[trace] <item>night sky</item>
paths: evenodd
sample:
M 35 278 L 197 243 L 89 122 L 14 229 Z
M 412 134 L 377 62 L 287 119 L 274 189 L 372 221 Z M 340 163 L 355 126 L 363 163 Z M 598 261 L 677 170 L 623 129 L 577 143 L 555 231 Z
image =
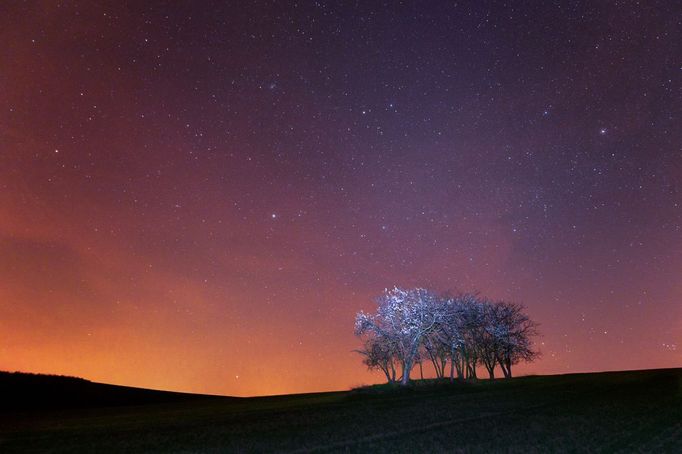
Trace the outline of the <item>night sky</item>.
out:
M 682 366 L 682 4 L 672 1 L 403 2 L 136 2 L 4 1 L 0 8 L 0 369 L 77 375 L 104 382 L 186 391 L 247 395 L 342 389 L 383 379 L 363 367 L 352 328 L 356 311 L 373 309 L 373 298 L 392 285 L 429 287 L 439 291 L 479 291 L 489 297 L 525 303 L 529 315 L 540 323 L 542 360 L 518 369 L 521 374 Z

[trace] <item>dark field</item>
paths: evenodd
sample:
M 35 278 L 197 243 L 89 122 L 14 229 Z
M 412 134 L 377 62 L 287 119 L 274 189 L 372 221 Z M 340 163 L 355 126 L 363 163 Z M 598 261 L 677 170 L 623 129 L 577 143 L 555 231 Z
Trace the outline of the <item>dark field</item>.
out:
M 682 452 L 682 369 L 518 378 L 508 381 L 449 384 L 420 384 L 408 389 L 392 390 L 380 387 L 345 392 L 254 398 L 216 398 L 149 391 L 79 382 L 79 386 L 90 387 L 90 401 L 76 398 L 79 387 L 61 388 L 60 396 L 71 396 L 79 404 L 60 408 L 44 395 L 32 404 L 32 410 L 12 410 L 3 405 L 0 415 L 0 452 L 122 452 L 147 451 L 166 452 L 357 451 L 378 452 L 453 451 L 476 452 L 503 451 L 507 452 L 586 451 L 611 452 Z M 8 381 L 6 373 L 0 380 L 1 397 L 8 397 Z M 29 393 L 34 384 L 19 386 L 15 396 Z M 104 396 L 115 393 L 119 406 Z

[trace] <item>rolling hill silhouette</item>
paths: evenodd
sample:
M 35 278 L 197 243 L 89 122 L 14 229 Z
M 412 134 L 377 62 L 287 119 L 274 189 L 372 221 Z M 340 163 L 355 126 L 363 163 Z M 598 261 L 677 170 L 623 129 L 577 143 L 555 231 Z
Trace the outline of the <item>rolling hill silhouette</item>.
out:
M 25 373 L 21 372 L 0 372 L 0 412 L 23 410 L 103 407 L 176 402 L 207 399 L 231 399 L 226 397 L 155 390 L 99 383 L 76 377 Z

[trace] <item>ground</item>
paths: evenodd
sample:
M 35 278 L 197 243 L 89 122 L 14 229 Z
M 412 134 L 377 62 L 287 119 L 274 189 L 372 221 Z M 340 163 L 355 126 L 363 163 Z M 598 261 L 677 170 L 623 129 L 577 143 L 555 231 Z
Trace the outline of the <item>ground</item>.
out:
M 425 383 L 406 389 L 393 389 L 383 386 L 344 392 L 252 398 L 213 398 L 198 396 L 157 394 L 147 403 L 138 391 L 137 398 L 117 406 L 91 406 L 87 408 L 58 408 L 48 405 L 43 408 L 5 410 L 0 412 L 0 452 L 232 452 L 297 452 L 320 451 L 407 452 L 459 451 L 466 452 L 544 452 L 551 451 L 592 452 L 682 452 L 682 369 L 661 370 L 529 377 L 489 382 L 445 384 Z

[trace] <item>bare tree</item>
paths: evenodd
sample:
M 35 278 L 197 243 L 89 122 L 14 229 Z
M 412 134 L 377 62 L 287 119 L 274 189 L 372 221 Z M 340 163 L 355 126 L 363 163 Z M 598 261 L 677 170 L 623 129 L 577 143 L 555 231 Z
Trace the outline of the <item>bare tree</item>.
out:
M 488 373 L 491 380 L 495 378 L 495 370 L 500 352 L 501 341 L 499 337 L 500 311 L 500 305 L 488 300 L 482 299 L 480 302 L 482 314 L 479 325 L 475 329 L 475 340 L 478 352 L 479 361 L 484 367 Z
M 376 314 L 367 314 L 361 311 L 356 315 L 355 328 L 356 335 L 365 335 L 370 333 L 386 338 L 395 348 L 396 355 L 402 366 L 401 384 L 406 385 L 409 381 L 411 371 L 418 357 L 420 347 L 425 336 L 432 332 L 438 325 L 443 316 L 442 309 L 433 293 L 421 288 L 405 290 L 396 287 L 391 290 L 387 290 L 377 300 L 377 309 Z
M 430 359 L 436 374 L 436 378 L 443 378 L 445 375 L 445 371 L 449 356 L 449 351 L 445 343 L 441 342 L 440 337 L 439 329 L 436 329 L 428 335 L 424 337 L 424 351 L 421 355 Z
M 530 319 L 525 313 L 522 305 L 513 303 L 503 302 L 497 303 L 498 309 L 497 323 L 493 330 L 499 343 L 499 347 L 497 351 L 497 361 L 501 368 L 505 378 L 512 378 L 512 365 L 516 364 L 522 361 L 532 361 L 539 357 L 539 352 L 534 349 L 533 344 L 533 338 L 538 335 L 538 324 Z
M 446 298 L 442 303 L 444 307 L 444 314 L 438 327 L 433 336 L 447 353 L 450 361 L 450 381 L 454 380 L 455 372 L 456 371 L 458 379 L 464 378 L 464 358 L 462 354 L 462 350 L 464 342 L 464 338 L 462 326 L 463 319 L 462 314 L 462 301 L 468 296 L 464 295 L 457 298 Z
M 481 336 L 480 332 L 484 324 L 484 305 L 476 295 L 466 294 L 458 298 L 456 302 L 459 306 L 460 327 L 462 339 L 459 352 L 462 358 L 464 378 L 471 379 L 477 379 L 477 368 L 480 358 L 480 348 L 479 344 Z
M 389 383 L 396 382 L 396 372 L 395 355 L 389 342 L 381 337 L 375 335 L 366 338 L 364 342 L 363 348 L 354 351 L 364 356 L 363 363 L 367 366 L 369 370 L 381 370 L 385 375 Z

